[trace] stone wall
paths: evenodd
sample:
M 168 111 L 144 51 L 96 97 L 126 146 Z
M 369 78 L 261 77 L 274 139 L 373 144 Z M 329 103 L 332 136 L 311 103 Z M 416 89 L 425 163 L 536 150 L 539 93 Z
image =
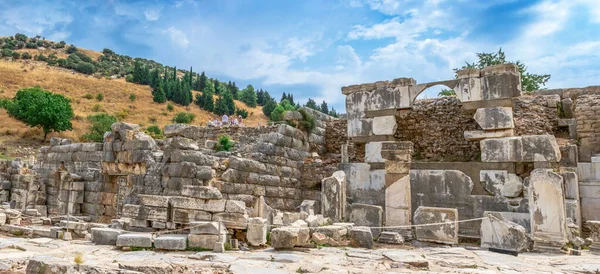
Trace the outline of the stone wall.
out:
M 577 133 L 580 143 L 580 151 L 579 149 L 580 160 L 588 162 L 594 154 L 600 153 L 600 94 L 596 94 L 582 95 L 576 99 L 576 105 L 574 113 L 577 120 Z

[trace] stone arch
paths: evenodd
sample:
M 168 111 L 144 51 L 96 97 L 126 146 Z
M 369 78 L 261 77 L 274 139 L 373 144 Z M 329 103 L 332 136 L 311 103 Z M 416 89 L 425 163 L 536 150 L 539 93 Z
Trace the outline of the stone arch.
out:
M 452 80 L 448 80 L 432 82 L 420 84 L 416 85 L 413 93 L 411 93 L 410 100 L 412 105 L 418 96 L 419 95 L 427 89 L 434 86 L 439 85 L 443 85 L 451 89 L 455 89 L 458 85 L 458 81 L 459 80 L 456 79 Z

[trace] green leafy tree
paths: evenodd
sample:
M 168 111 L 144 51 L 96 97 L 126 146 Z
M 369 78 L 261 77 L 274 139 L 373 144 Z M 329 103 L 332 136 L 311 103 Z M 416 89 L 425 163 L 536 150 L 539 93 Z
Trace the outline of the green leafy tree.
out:
M 235 113 L 235 105 L 232 94 L 228 91 L 226 89 L 217 100 L 215 104 L 214 113 L 221 115 L 226 114 L 230 115 Z
M 286 111 L 284 107 L 280 104 L 270 113 L 270 117 L 272 121 L 282 121 L 284 112 Z
M 263 107 L 263 112 L 267 117 L 271 117 L 270 116 L 272 112 L 277 106 L 278 105 L 276 101 L 275 100 L 271 98 L 271 100 L 267 101 Z
M 208 79 L 204 72 L 202 72 L 200 76 L 199 76 L 195 86 L 195 89 L 199 91 L 204 91 L 204 90 L 208 83 Z M 214 86 L 213 87 L 214 89 Z
M 157 86 L 159 87 L 154 88 L 152 92 L 153 97 L 153 101 L 159 103 L 163 103 L 167 101 L 166 95 L 164 91 L 164 86 L 162 83 Z
M 78 50 L 74 45 L 70 45 L 66 50 L 67 53 L 70 54 L 77 52 Z
M 240 100 L 250 107 L 256 107 L 257 105 L 257 95 L 252 85 L 249 85 L 241 91 L 241 93 Z
M 319 108 L 316 103 L 313 99 L 309 98 L 306 104 L 304 105 L 307 107 L 315 110 L 319 110 Z
M 105 96 L 101 93 L 99 93 L 96 95 L 96 99 L 99 101 L 103 101 L 104 97 Z
M 235 114 L 238 115 L 239 115 L 244 119 L 246 119 L 247 118 L 249 114 L 247 110 L 243 109 L 237 109 Z
M 286 99 L 282 101 L 281 100 L 280 104 L 284 109 L 284 110 L 288 111 L 292 111 L 296 110 L 296 106 L 294 106 L 291 102 Z
M 69 99 L 59 94 L 55 94 L 38 87 L 19 90 L 7 109 L 9 115 L 23 122 L 32 127 L 39 127 L 43 129 L 44 133 L 44 141 L 48 133 L 68 130 L 72 130 L 72 125 L 71 120 L 73 116 L 73 111 Z
M 329 114 L 329 109 L 327 103 L 324 101 L 323 101 L 320 107 L 320 111 L 324 113 L 325 114 Z
M 88 115 L 87 119 L 91 124 L 87 133 L 82 136 L 84 140 L 98 142 L 102 142 L 104 137 L 104 133 L 111 130 L 111 125 L 118 121 L 116 117 L 103 113 L 89 116 Z
M 456 94 L 454 90 L 452 89 L 442 89 L 438 94 L 439 97 L 447 97 L 456 96 Z

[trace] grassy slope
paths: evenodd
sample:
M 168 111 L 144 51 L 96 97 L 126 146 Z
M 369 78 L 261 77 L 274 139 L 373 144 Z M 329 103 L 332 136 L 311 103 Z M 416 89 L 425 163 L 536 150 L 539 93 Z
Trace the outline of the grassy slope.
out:
M 114 115 L 126 110 L 130 113 L 123 121 L 138 124 L 145 127 L 155 124 L 162 128 L 170 123 L 176 113 L 184 111 L 193 113 L 197 116 L 192 124 L 197 125 L 205 124 L 210 118 L 215 119 L 216 115 L 203 110 L 194 105 L 184 107 L 171 103 L 176 107 L 172 113 L 167 111 L 167 103 L 159 104 L 152 102 L 151 87 L 126 82 L 122 79 L 105 79 L 72 72 L 66 69 L 48 66 L 45 62 L 19 60 L 11 61 L 0 59 L 0 98 L 12 98 L 19 89 L 36 86 L 61 94 L 72 99 L 71 103 L 75 114 L 73 122 L 74 130 L 60 133 L 53 133 L 49 136 L 69 137 L 77 140 L 86 132 L 89 125 L 85 118 L 89 115 L 97 113 L 92 110 L 95 104 L 99 104 L 104 112 Z M 18 148 L 19 146 L 30 147 L 37 147 L 43 144 L 41 141 L 43 134 L 42 130 L 29 128 L 24 124 L 8 116 L 5 110 L 0 110 L 0 155 L 5 154 L 18 156 L 32 154 Z M 250 116 L 243 122 L 249 126 L 264 125 L 269 120 L 262 112 L 262 107 L 251 108 L 236 100 L 236 106 L 248 110 Z M 104 100 L 99 102 L 95 99 L 96 93 L 104 93 Z M 93 51 L 84 52 L 95 59 L 101 54 Z M 132 92 L 138 98 L 133 102 L 129 101 L 129 96 Z M 94 95 L 94 99 L 86 99 L 82 97 L 88 93 Z M 21 52 L 28 51 L 33 54 L 38 54 L 38 50 L 18 50 Z M 61 52 L 54 52 L 58 56 L 65 55 Z M 44 54 L 49 54 L 50 50 L 45 50 Z

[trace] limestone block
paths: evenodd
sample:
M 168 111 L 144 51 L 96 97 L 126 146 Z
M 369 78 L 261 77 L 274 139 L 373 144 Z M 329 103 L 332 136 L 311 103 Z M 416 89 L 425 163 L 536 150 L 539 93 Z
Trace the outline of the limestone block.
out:
M 561 158 L 560 149 L 554 136 L 550 135 L 528 135 L 530 136 L 509 137 L 493 139 L 487 139 L 480 141 L 482 162 L 559 162 Z
M 576 172 L 572 172 L 566 171 L 567 172 L 562 172 L 561 175 L 562 176 L 564 180 L 565 190 L 565 198 L 568 199 L 572 199 L 579 200 L 579 184 L 578 177 Z
M 221 192 L 217 188 L 208 186 L 186 185 L 184 185 L 181 190 L 181 195 L 187 197 L 203 199 L 210 199 L 219 200 L 223 198 Z
M 129 233 L 125 234 L 117 235 L 116 247 L 133 247 L 148 248 L 152 247 L 152 234 L 146 233 Z
M 522 154 L 521 156 L 523 150 L 522 146 L 521 137 L 504 137 L 506 138 L 485 139 L 480 141 L 481 152 L 481 156 L 482 162 L 518 162 L 522 161 Z
M 186 138 L 177 136 L 174 136 L 174 137 L 166 139 L 164 147 L 170 149 L 192 150 L 199 150 L 200 148 L 197 142 L 191 139 Z
M 0 231 L 2 231 L 10 233 L 14 235 L 20 234 L 21 235 L 28 236 L 32 235 L 33 231 L 33 229 L 29 227 L 26 227 L 18 225 L 9 224 L 5 224 L 5 225 L 0 226 Z
M 365 144 L 365 162 L 368 163 L 381 163 L 385 162 L 385 160 L 382 156 L 381 154 L 382 144 L 384 142 L 370 142 Z
M 246 214 L 224 212 L 222 213 L 217 213 L 213 214 L 212 219 L 214 221 L 218 221 L 222 222 L 225 226 L 226 228 L 231 229 L 246 229 L 247 225 L 248 215 Z
M 139 204 L 144 206 L 161 207 L 168 207 L 169 200 L 169 196 L 152 195 L 148 195 L 138 194 Z
M 480 170 L 480 181 L 484 183 L 484 188 L 490 193 L 496 196 L 502 196 L 511 198 L 520 196 L 523 190 L 523 186 L 522 179 L 515 174 L 509 173 L 504 170 Z
M 386 226 L 410 225 L 410 220 L 411 194 L 410 187 L 410 175 L 405 175 L 388 186 L 385 191 L 385 222 Z M 395 176 L 386 175 L 386 181 L 390 177 L 397 177 Z
M 206 250 L 213 250 L 215 243 L 219 242 L 223 242 L 224 243 L 226 239 L 226 234 L 222 234 L 220 235 L 188 235 L 188 241 L 189 247 L 205 249 Z
M 382 207 L 378 206 L 363 204 L 359 204 L 355 203 L 351 205 L 350 219 L 350 223 L 351 222 L 358 226 L 378 227 L 382 227 L 383 221 L 383 211 Z M 373 235 L 379 235 L 381 228 L 372 228 Z
M 582 220 L 582 218 L 580 204 L 579 200 L 569 199 L 565 199 L 565 203 L 566 217 L 571 219 L 577 226 L 578 230 L 581 230 Z
M 248 219 L 248 228 L 246 236 L 248 241 L 248 244 L 252 246 L 261 246 L 266 244 L 267 238 L 267 234 L 268 228 L 267 219 L 256 217 L 258 218 L 252 218 Z
M 66 228 L 70 230 L 76 230 L 83 231 L 88 229 L 89 225 L 88 223 L 73 221 L 61 220 L 60 222 L 60 226 Z
M 518 97 L 521 95 L 521 81 L 519 72 L 509 71 L 484 71 L 490 67 L 482 69 L 481 86 L 483 100 L 489 100 Z M 498 66 L 507 66 L 507 64 L 497 65 Z
M 404 238 L 397 232 L 387 231 L 383 231 L 378 238 L 378 242 L 380 243 L 391 244 L 400 244 L 404 243 Z
M 493 212 L 489 212 L 483 217 L 489 217 L 481 221 L 481 248 L 493 248 L 518 252 L 526 251 L 530 244 L 530 239 L 527 231 L 524 227 L 520 225 L 505 219 L 500 213 Z
M 191 178 L 195 178 L 198 171 L 198 167 L 194 163 L 188 162 L 178 162 L 176 163 L 172 163 L 166 164 L 163 170 L 163 175 L 165 176 L 176 177 Z
M 489 138 L 494 138 L 511 137 L 515 135 L 514 133 L 514 129 L 510 128 L 512 129 L 506 129 L 487 131 L 480 130 L 464 131 L 464 137 L 466 140 L 473 141 L 481 140 Z
M 347 136 L 350 138 L 354 137 L 371 136 L 372 134 L 372 122 L 373 122 L 371 118 L 365 118 L 363 119 L 349 119 L 347 125 Z
M 211 221 L 213 215 L 209 212 L 198 210 L 185 209 L 175 208 L 171 208 L 172 212 L 171 214 L 173 223 L 188 224 L 195 221 Z
M 350 239 L 352 246 L 356 247 L 360 247 L 369 249 L 373 248 L 373 235 L 370 228 L 368 227 L 356 226 L 358 227 L 353 227 L 350 231 Z
M 559 147 L 555 137 L 552 135 L 529 135 L 527 136 L 522 136 L 522 146 L 523 150 L 522 155 L 522 161 L 527 162 L 559 162 L 561 158 L 560 148 Z
M 199 221 L 197 222 L 191 222 L 190 225 L 190 234 L 207 235 L 214 235 L 227 234 L 227 232 L 226 228 L 224 224 L 217 222 Z
M 310 231 L 308 228 L 296 227 L 282 227 L 278 228 L 271 229 L 270 236 L 271 242 L 271 246 L 276 249 L 287 249 L 292 248 L 295 246 L 301 246 L 307 244 L 310 237 Z
M 531 217 L 531 227 L 534 242 L 560 246 L 567 242 L 565 207 L 562 186 L 563 178 L 558 174 L 546 169 L 536 169 L 531 172 L 529 179 L 529 205 Z
M 207 155 L 200 151 L 184 150 L 175 150 L 170 153 L 170 158 L 171 162 L 190 162 L 200 166 L 213 166 L 218 163 L 218 159 L 211 155 Z
M 445 224 L 422 226 L 417 226 L 415 229 L 415 233 L 417 240 L 423 241 L 434 242 L 453 245 L 458 244 L 458 224 L 456 223 L 458 220 L 458 210 L 455 208 L 440 208 L 419 206 L 415 212 L 414 219 L 414 225 L 438 223 L 443 223 Z
M 379 116 L 381 117 L 377 117 L 373 118 L 372 125 L 372 131 L 374 135 L 394 135 L 397 127 L 396 120 L 395 116 Z
M 118 229 L 108 228 L 96 227 L 91 229 L 91 241 L 98 245 L 115 245 L 117 242 L 117 237 L 125 232 L 124 230 Z
M 246 205 L 243 201 L 231 200 L 227 200 L 226 204 L 225 211 L 231 213 L 238 213 L 242 214 L 246 213 Z
M 352 226 L 332 225 L 326 225 L 328 226 L 315 227 L 311 227 L 310 229 L 311 233 L 315 233 L 316 232 L 323 234 L 332 239 L 336 241 L 341 241 L 348 237 L 349 233 L 349 229 L 350 230 Z
M 458 79 L 458 84 L 455 90 L 457 97 L 461 102 L 465 102 L 478 101 L 482 100 L 481 80 L 478 76 L 476 77 L 470 77 Z
M 177 208 L 185 209 L 200 210 L 212 212 L 221 212 L 225 211 L 226 200 L 210 200 L 198 199 L 186 197 L 172 197 L 168 200 L 172 207 Z
M 517 224 L 525 228 L 528 234 L 532 233 L 531 232 L 531 228 L 530 215 L 529 213 L 509 212 L 487 211 L 484 211 L 482 216 L 487 216 L 488 213 L 498 214 L 502 215 L 503 219 Z
M 154 241 L 154 245 L 156 249 L 163 250 L 184 250 L 187 248 L 187 244 L 188 234 L 164 234 L 158 236 Z
M 309 227 L 318 227 L 326 225 L 330 223 L 330 219 L 328 218 L 323 217 L 323 215 L 319 214 L 317 215 L 309 215 L 305 220 L 307 223 Z
M 342 171 L 335 171 L 331 177 L 327 177 L 322 180 L 321 209 L 323 215 L 337 221 L 343 219 L 345 215 L 346 191 L 346 174 Z
M 310 215 L 314 215 L 314 210 L 316 202 L 317 201 L 311 200 L 303 200 L 299 208 L 301 212 L 306 212 L 310 217 Z
M 487 130 L 509 129 L 514 128 L 513 113 L 512 107 L 494 107 L 490 108 L 478 108 L 474 116 L 475 120 L 482 129 Z

